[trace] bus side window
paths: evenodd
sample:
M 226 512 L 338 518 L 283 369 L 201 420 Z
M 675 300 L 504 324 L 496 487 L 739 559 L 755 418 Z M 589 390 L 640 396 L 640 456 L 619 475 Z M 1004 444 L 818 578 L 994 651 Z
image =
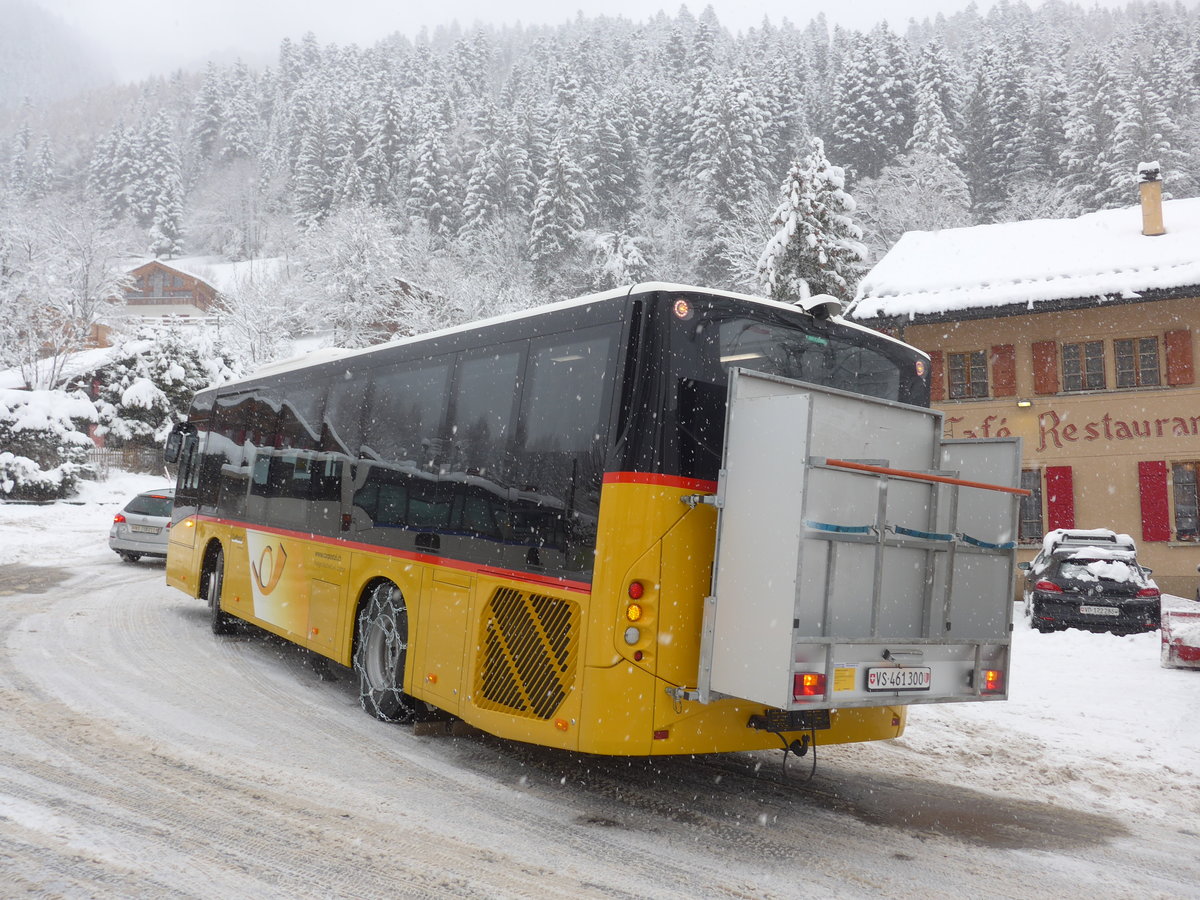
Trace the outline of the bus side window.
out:
M 448 503 L 438 503 L 438 472 L 442 443 L 441 436 L 450 380 L 451 358 L 445 357 L 376 374 L 372 381 L 355 472 L 352 520 L 355 528 L 400 529 L 436 529 L 444 526 L 448 515 Z M 337 436 L 339 441 L 353 441 L 354 423 L 344 416 Z M 396 547 L 405 543 L 398 532 L 382 531 L 374 539 Z
M 542 565 L 571 570 L 591 569 L 595 541 L 611 385 L 610 373 L 618 334 L 615 326 L 601 327 L 535 339 L 532 343 L 514 462 L 513 526 L 517 540 L 538 548 Z

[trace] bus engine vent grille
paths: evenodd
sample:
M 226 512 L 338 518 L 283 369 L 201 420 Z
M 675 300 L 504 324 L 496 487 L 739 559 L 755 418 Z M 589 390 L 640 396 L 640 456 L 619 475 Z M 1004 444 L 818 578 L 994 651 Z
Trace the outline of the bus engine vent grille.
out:
M 483 617 L 483 663 L 479 668 L 474 700 L 480 708 L 505 711 L 521 716 L 545 720 L 551 717 L 574 686 L 578 648 L 579 605 L 569 601 L 502 587 L 492 595 Z

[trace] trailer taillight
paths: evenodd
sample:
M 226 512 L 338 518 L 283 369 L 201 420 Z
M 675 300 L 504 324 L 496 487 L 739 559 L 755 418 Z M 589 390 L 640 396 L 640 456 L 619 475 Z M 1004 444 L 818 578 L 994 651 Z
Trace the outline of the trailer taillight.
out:
M 824 673 L 794 673 L 793 686 L 793 696 L 795 700 L 807 697 L 825 696 L 826 680 Z
M 999 668 L 984 668 L 979 674 L 979 694 L 999 694 L 1004 688 L 1004 671 Z M 967 681 L 968 685 L 974 683 L 974 672 L 971 672 Z

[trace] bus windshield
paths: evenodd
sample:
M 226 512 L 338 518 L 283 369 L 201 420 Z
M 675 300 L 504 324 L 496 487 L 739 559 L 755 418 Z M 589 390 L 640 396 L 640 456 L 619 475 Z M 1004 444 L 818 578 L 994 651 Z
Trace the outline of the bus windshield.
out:
M 738 367 L 894 401 L 928 406 L 928 386 L 923 358 L 911 348 L 839 322 L 815 319 L 805 314 L 718 297 L 697 297 L 668 303 L 670 326 L 669 348 L 671 397 L 666 398 L 676 417 L 676 445 L 681 475 L 715 481 L 722 451 L 728 370 Z

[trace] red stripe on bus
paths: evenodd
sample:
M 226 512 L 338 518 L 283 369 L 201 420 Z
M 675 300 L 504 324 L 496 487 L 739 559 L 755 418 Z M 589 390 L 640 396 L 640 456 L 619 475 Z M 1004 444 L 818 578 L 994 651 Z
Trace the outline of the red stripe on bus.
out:
M 430 565 L 435 565 L 459 570 L 474 574 L 505 578 L 545 587 L 550 587 L 573 592 L 591 594 L 592 587 L 590 583 L 574 581 L 461 561 L 429 554 L 405 551 L 343 539 L 326 537 L 274 527 L 256 525 L 210 516 L 196 515 L 194 519 L 230 527 L 272 534 L 297 540 L 308 541 L 365 552 L 376 553 Z
M 718 486 L 716 482 L 706 480 L 654 473 L 632 472 L 610 472 L 605 474 L 603 480 L 605 484 L 637 484 L 661 486 L 702 492 L 715 493 Z

